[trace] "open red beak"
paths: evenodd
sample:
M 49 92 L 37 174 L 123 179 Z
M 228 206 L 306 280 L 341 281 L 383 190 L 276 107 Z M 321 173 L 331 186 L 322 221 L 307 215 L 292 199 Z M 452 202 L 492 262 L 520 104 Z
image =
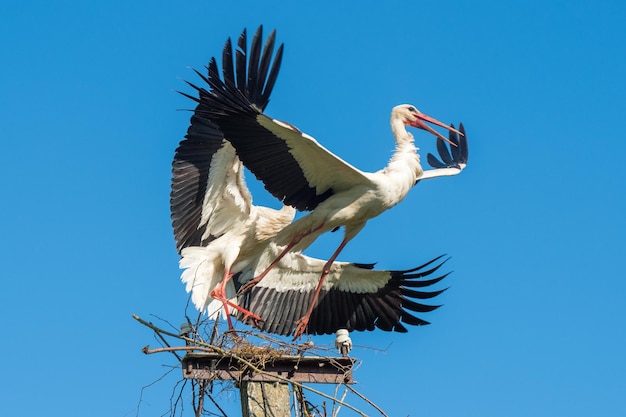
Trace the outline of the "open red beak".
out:
M 417 115 L 417 119 L 410 125 L 427 131 L 433 134 L 438 138 L 445 141 L 451 145 L 456 147 L 457 145 L 423 122 L 430 123 L 446 129 L 450 131 L 458 134 L 464 136 L 461 132 L 433 118 L 422 113 Z

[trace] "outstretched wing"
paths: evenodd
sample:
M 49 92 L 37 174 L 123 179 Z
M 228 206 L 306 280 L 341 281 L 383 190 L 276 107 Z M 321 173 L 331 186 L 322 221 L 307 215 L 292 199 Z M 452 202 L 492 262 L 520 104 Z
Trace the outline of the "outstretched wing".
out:
M 190 246 L 200 246 L 206 243 L 206 239 L 202 239 L 206 232 L 206 226 L 201 224 L 203 204 L 208 184 L 212 158 L 222 147 L 223 136 L 216 126 L 207 120 L 197 116 L 199 105 L 192 116 L 191 123 L 184 140 L 180 142 L 175 154 L 172 164 L 172 173 L 170 199 L 170 211 L 176 246 L 179 253 L 184 248 Z
M 251 197 L 244 180 L 241 163 L 230 143 L 225 141 L 222 131 L 206 117 L 209 111 L 205 103 L 201 102 L 200 97 L 190 97 L 198 103 L 190 120 L 190 126 L 184 139 L 177 148 L 172 166 L 172 178 L 170 200 L 171 215 L 177 249 L 180 251 L 187 246 L 204 246 L 214 238 L 221 235 L 236 222 L 246 220 L 249 214 L 251 205 Z M 261 110 L 267 105 L 280 65 L 281 46 L 273 67 L 269 69 L 271 53 L 250 66 L 258 72 L 251 72 L 252 81 L 247 82 L 245 56 L 237 51 L 238 82 L 241 87 L 240 93 L 244 96 L 249 104 Z M 224 69 L 225 78 L 231 81 L 235 79 L 233 67 L 232 49 L 229 40 L 224 50 Z M 253 82 L 258 77 L 268 81 L 263 85 L 257 85 Z M 259 47 L 257 42 L 252 48 L 256 52 Z M 252 56 L 259 57 L 258 51 Z
M 423 291 L 414 289 L 431 287 L 446 277 L 448 273 L 435 277 L 429 277 L 442 266 L 445 261 L 428 268 L 439 260 L 441 256 L 415 268 L 399 271 L 374 270 L 372 265 L 337 262 L 333 265 L 320 294 L 318 305 L 313 310 L 307 330 L 307 334 L 330 334 L 339 329 L 362 331 L 378 328 L 387 331 L 407 332 L 405 325 L 425 325 L 430 323 L 411 313 L 426 313 L 440 306 L 423 304 L 422 300 L 433 298 L 446 290 Z M 296 326 L 298 319 L 305 315 L 315 291 L 324 262 L 298 253 L 290 253 L 287 260 L 280 263 L 258 284 L 238 300 L 243 307 L 258 314 L 264 321 L 257 325 L 260 330 L 283 335 L 291 334 Z M 247 272 L 241 273 L 245 280 Z
M 334 155 L 318 143 L 314 138 L 301 132 L 291 125 L 266 116 L 263 111 L 276 80 L 282 59 L 283 45 L 279 47 L 271 64 L 276 32 L 272 31 L 261 49 L 262 27 L 258 28 L 252 40 L 249 54 L 247 50 L 246 30 L 240 36 L 233 69 L 232 48 L 230 40 L 226 42 L 223 55 L 223 80 L 220 76 L 216 60 L 212 58 L 208 67 L 208 77 L 199 74 L 208 85 L 209 90 L 190 84 L 194 88 L 199 91 L 200 99 L 184 94 L 205 106 L 203 116 L 215 123 L 233 145 L 245 166 L 260 180 L 264 183 L 267 190 L 279 200 L 300 210 L 311 210 L 334 193 L 358 184 L 371 184 L 367 175 Z M 254 101 L 255 96 L 261 98 L 261 106 Z

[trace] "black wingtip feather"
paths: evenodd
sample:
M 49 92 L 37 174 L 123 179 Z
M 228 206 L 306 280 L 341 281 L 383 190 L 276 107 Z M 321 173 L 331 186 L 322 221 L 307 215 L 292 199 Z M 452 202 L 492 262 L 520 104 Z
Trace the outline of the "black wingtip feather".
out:
M 411 314 L 405 311 L 404 311 L 401 317 L 402 322 L 406 323 L 407 324 L 417 326 L 424 325 L 428 325 L 431 323 L 427 321 L 426 321 Z
M 436 145 L 437 150 L 444 164 L 448 166 L 452 165 L 455 162 L 448 148 L 448 144 L 442 140 L 437 140 Z M 455 143 L 454 138 L 454 133 L 450 131 L 448 137 L 451 142 Z M 453 149 L 455 147 L 450 145 Z
M 393 275 L 394 274 L 401 274 L 406 275 L 410 273 L 416 272 L 416 273 L 415 277 L 425 276 L 437 270 L 450 259 L 449 257 L 433 268 L 429 270 L 418 273 L 417 272 L 418 271 L 432 264 L 442 258 L 446 254 L 442 254 L 431 260 L 417 267 L 405 270 L 391 271 Z
M 457 146 L 449 146 L 443 140 L 438 140 L 436 145 L 440 160 L 429 152 L 427 155 L 427 161 L 430 166 L 436 169 L 447 168 L 459 168 L 461 164 L 467 164 L 469 152 L 468 143 L 463 124 L 461 122 L 458 129 L 462 134 L 462 136 L 449 130 L 448 139 Z M 454 123 L 450 125 L 454 130 Z
M 446 291 L 450 287 L 435 291 L 419 291 L 413 290 L 406 288 L 401 288 L 401 293 L 404 297 L 408 297 L 422 300 L 426 299 L 430 299 L 435 297 L 441 294 Z
M 431 286 L 441 281 L 448 276 L 452 272 L 449 272 L 439 277 L 427 280 L 421 280 L 421 281 L 406 279 L 404 278 L 420 278 L 413 276 L 407 275 L 403 276 L 403 279 L 401 283 L 402 287 L 413 288 L 421 288 Z

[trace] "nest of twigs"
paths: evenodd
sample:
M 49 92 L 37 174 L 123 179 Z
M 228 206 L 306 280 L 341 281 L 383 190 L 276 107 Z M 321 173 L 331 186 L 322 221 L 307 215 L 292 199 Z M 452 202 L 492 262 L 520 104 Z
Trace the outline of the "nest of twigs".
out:
M 163 347 L 151 349 L 148 345 L 142 349 L 145 354 L 152 354 L 162 352 L 172 352 L 182 364 L 184 358 L 179 354 L 212 353 L 217 357 L 217 361 L 226 361 L 236 363 L 241 376 L 250 373 L 266 374 L 265 369 L 273 366 L 275 361 L 296 356 L 301 358 L 314 359 L 308 356 L 323 357 L 333 361 L 340 356 L 334 347 L 327 346 L 315 347 L 312 342 L 295 343 L 274 338 L 267 334 L 249 330 L 225 331 L 219 334 L 217 322 L 199 320 L 192 324 L 189 320 L 182 326 L 179 333 L 164 330 L 134 315 L 134 319 L 153 330 Z M 340 385 L 346 389 L 341 399 L 324 393 L 307 385 L 278 377 L 278 382 L 288 383 L 292 385 L 293 391 L 298 399 L 301 416 L 327 416 L 324 403 L 324 412 L 306 412 L 305 409 L 313 409 L 311 403 L 303 397 L 305 391 L 319 396 L 333 403 L 333 408 L 345 407 L 362 416 L 366 414 L 344 401 L 346 392 L 352 392 L 365 401 L 382 415 L 387 416 L 382 410 L 351 387 L 344 383 L 337 385 L 337 390 Z M 203 400 L 206 396 L 218 409 L 220 408 L 211 395 L 212 391 L 213 378 L 192 380 L 192 388 L 193 406 L 196 416 L 203 415 L 204 404 Z M 175 415 L 175 406 L 171 414 Z M 329 415 L 337 415 L 332 411 Z M 169 342 L 176 340 L 176 344 Z

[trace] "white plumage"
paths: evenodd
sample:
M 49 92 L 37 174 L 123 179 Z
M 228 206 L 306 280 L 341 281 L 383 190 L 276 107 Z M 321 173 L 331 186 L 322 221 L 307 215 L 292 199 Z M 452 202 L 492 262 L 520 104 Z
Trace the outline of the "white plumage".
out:
M 272 237 L 293 218 L 294 208 L 284 207 L 280 210 L 254 206 L 243 176 L 243 167 L 230 145 L 211 124 L 196 118 L 202 107 L 197 107 L 186 137 L 177 150 L 174 162 L 171 202 L 175 235 L 181 251 L 180 267 L 184 269 L 181 277 L 196 307 L 214 319 L 223 307 L 239 305 L 242 310 L 236 313 L 240 320 L 247 321 L 263 330 L 286 335 L 294 331 L 298 319 L 305 311 L 317 286 L 325 261 L 293 252 L 287 253 L 258 286 L 243 296 L 236 297 L 236 288 L 266 268 L 283 249 L 271 241 Z M 416 291 L 410 288 L 433 286 L 448 274 L 421 281 L 440 267 L 441 263 L 428 270 L 423 269 L 437 259 L 419 267 L 404 271 L 376 271 L 371 265 L 334 262 L 322 290 L 328 295 L 315 311 L 308 332 L 312 334 L 332 333 L 340 329 L 353 330 L 371 330 L 377 327 L 386 330 L 407 331 L 403 324 L 421 325 L 429 323 L 414 316 L 409 312 L 426 312 L 438 308 L 413 301 L 432 298 L 443 291 Z M 224 299 L 213 299 L 214 291 L 224 280 L 227 268 L 236 276 L 224 286 Z M 191 238 L 196 230 L 201 231 L 196 242 Z M 258 322 L 257 314 L 264 320 Z
M 260 255 L 269 241 L 283 228 L 292 221 L 296 211 L 292 207 L 284 206 L 279 210 L 252 205 L 252 198 L 245 183 L 243 167 L 230 143 L 220 139 L 211 157 L 207 174 L 206 188 L 201 209 L 200 221 L 197 227 L 203 230 L 201 240 L 208 243 L 201 246 L 189 246 L 182 248 L 180 266 L 184 271 L 181 278 L 186 285 L 187 292 L 192 292 L 192 302 L 201 311 L 207 311 L 210 317 L 214 317 L 222 305 L 226 310 L 226 317 L 230 320 L 227 305 L 238 308 L 233 284 L 227 286 L 232 275 L 242 269 Z M 219 131 L 215 130 L 215 137 L 219 136 Z
M 361 171 L 331 153 L 310 136 L 302 133 L 289 124 L 272 119 L 263 113 L 264 106 L 257 105 L 255 97 L 268 98 L 276 78 L 282 54 L 282 44 L 269 71 L 274 41 L 273 31 L 261 52 L 260 29 L 253 39 L 249 59 L 246 54 L 245 32 L 239 40 L 235 72 L 233 68 L 230 41 L 224 49 L 223 72 L 224 81 L 220 77 L 215 58 L 210 61 L 208 77 L 202 77 L 210 86 L 210 91 L 194 86 L 200 93 L 199 104 L 204 107 L 203 116 L 215 123 L 235 149 L 242 162 L 262 181 L 270 192 L 286 204 L 302 210 L 312 210 L 309 214 L 288 225 L 278 233 L 274 241 L 282 250 L 268 266 L 242 288 L 244 293 L 260 282 L 288 253 L 305 249 L 321 234 L 344 226 L 344 239 L 322 268 L 316 292 L 306 313 L 302 316 L 295 334 L 300 335 L 305 331 L 330 267 L 346 244 L 364 227 L 367 221 L 399 203 L 418 180 L 458 174 L 465 166 L 467 159 L 467 148 L 462 127 L 460 132 L 418 111 L 414 106 L 406 104 L 394 107 L 391 114 L 391 129 L 396 142 L 396 150 L 388 165 L 378 172 L 370 173 Z M 447 166 L 424 173 L 412 134 L 407 131 L 406 126 L 411 126 L 429 131 L 454 146 L 464 144 L 464 149 L 452 151 L 457 155 L 453 166 Z M 432 123 L 450 130 L 450 141 L 424 123 Z M 245 66 L 246 58 L 248 62 L 247 73 Z

